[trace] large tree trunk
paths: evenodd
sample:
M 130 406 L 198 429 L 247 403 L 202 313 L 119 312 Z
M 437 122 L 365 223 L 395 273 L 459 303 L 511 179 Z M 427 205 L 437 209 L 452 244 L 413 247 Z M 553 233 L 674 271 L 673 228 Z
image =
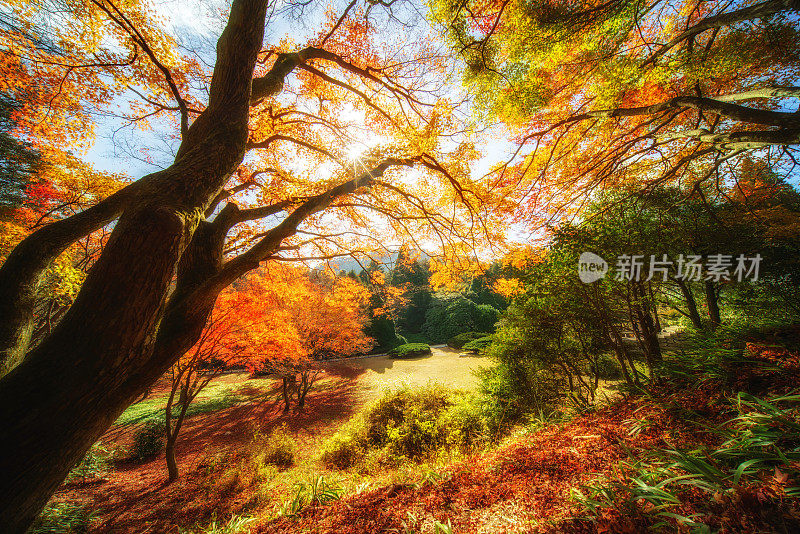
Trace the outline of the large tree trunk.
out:
M 186 350 L 200 320 L 204 323 L 216 294 L 210 291 L 202 301 L 201 311 L 191 311 L 189 300 L 180 303 L 165 316 L 167 295 L 179 261 L 206 208 L 242 160 L 246 144 L 252 72 L 262 40 L 266 3 L 260 0 L 235 0 L 228 25 L 218 43 L 218 60 L 211 86 L 209 108 L 196 120 L 185 137 L 173 167 L 142 179 L 146 182 L 122 214 L 103 253 L 89 273 L 72 307 L 51 334 L 0 381 L 0 426 L 4 434 L 4 453 L 0 459 L 0 521 L 4 532 L 23 534 L 68 472 L 121 413 Z

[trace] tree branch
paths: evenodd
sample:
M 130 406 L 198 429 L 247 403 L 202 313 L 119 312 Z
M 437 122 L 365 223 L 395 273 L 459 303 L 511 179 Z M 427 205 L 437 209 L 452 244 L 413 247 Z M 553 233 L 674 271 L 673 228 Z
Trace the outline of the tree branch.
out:
M 388 158 L 368 171 L 321 194 L 308 198 L 279 224 L 267 232 L 265 236 L 244 253 L 228 261 L 219 274 L 213 280 L 209 280 L 209 284 L 224 287 L 234 280 L 253 268 L 270 255 L 278 248 L 284 239 L 295 233 L 299 225 L 309 216 L 328 207 L 336 198 L 353 193 L 360 188 L 371 185 L 374 179 L 380 177 L 389 168 L 393 166 L 409 166 L 413 165 L 413 160 L 406 159 Z
M 642 66 L 652 63 L 661 56 L 682 42 L 691 39 L 708 30 L 728 26 L 741 22 L 762 19 L 786 11 L 800 11 L 800 0 L 768 0 L 738 10 L 707 17 L 684 31 L 667 43 L 658 48 L 651 56 L 646 59 Z
M 670 110 L 685 108 L 700 110 L 725 117 L 734 120 L 754 124 L 774 126 L 785 128 L 800 128 L 800 116 L 794 113 L 758 109 L 722 101 L 712 98 L 689 96 L 679 96 L 663 102 L 646 106 L 592 111 L 569 118 L 570 123 L 591 118 L 609 118 L 651 115 Z

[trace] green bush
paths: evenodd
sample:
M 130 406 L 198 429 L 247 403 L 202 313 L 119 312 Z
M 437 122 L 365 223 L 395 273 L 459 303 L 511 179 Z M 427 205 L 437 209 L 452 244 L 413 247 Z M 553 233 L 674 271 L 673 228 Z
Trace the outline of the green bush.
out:
M 347 469 L 352 467 L 361 461 L 364 457 L 366 452 L 365 445 L 365 440 L 356 432 L 344 430 L 338 432 L 323 444 L 322 450 L 320 458 L 327 467 L 335 469 Z
M 158 454 L 164 446 L 165 432 L 165 424 L 163 420 L 157 419 L 148 419 L 137 432 L 134 437 L 134 442 L 131 454 L 132 458 L 139 460 L 146 460 Z
M 487 413 L 484 406 L 476 396 L 469 396 L 461 399 L 449 408 L 442 418 L 442 426 L 445 432 L 448 446 L 456 447 L 463 451 L 468 451 L 484 445 L 492 438 L 487 418 Z
M 385 316 L 375 316 L 371 321 L 365 331 L 367 335 L 375 340 L 376 344 L 372 351 L 374 353 L 379 353 L 387 351 L 395 347 L 406 343 L 406 339 L 401 336 L 397 335 L 394 320 Z
M 254 439 L 257 449 L 259 450 L 258 463 L 262 465 L 273 465 L 279 468 L 287 468 L 294 464 L 294 460 L 296 451 L 296 444 L 294 439 L 284 424 L 273 429 L 270 433 L 263 437 L 257 435 Z
M 397 391 L 387 393 L 355 418 L 344 428 L 323 445 L 322 461 L 330 467 L 341 469 L 349 468 L 367 459 L 376 460 L 372 463 L 390 464 L 403 459 L 421 460 L 443 447 L 462 443 L 465 439 L 477 442 L 477 428 L 483 425 L 463 412 L 449 413 L 450 408 L 456 404 L 456 399 L 450 390 L 432 385 L 419 388 L 403 388 Z
M 392 358 L 411 358 L 431 354 L 431 349 L 428 344 L 420 343 L 407 343 L 394 348 L 387 353 Z
M 442 295 L 434 298 L 431 305 L 426 314 L 426 319 L 421 332 L 433 343 L 445 342 L 461 333 L 473 331 L 494 332 L 496 323 L 499 319 L 500 313 L 497 309 L 489 305 L 483 304 L 479 305 L 461 295 Z
M 494 332 L 496 323 L 500 320 L 500 311 L 488 304 L 480 304 L 475 307 L 473 318 L 476 328 L 483 331 L 490 332 Z
M 438 418 L 452 403 L 451 394 L 446 390 L 435 385 L 413 389 L 406 387 L 395 392 L 386 394 L 373 405 L 366 415 L 367 437 L 370 447 L 377 448 L 385 447 L 391 452 L 413 459 L 418 459 L 444 443 Z
M 518 361 L 499 361 L 494 367 L 481 369 L 476 373 L 481 380 L 479 392 L 490 436 L 498 436 L 503 434 L 514 424 L 523 420 L 527 414 L 549 414 L 563 402 L 559 380 L 544 366 L 528 360 Z M 490 351 L 499 350 L 493 345 Z
M 430 343 L 430 341 L 424 334 L 420 333 L 408 333 L 403 336 L 398 337 L 403 337 L 407 340 L 406 343 Z
M 471 301 L 459 295 L 454 297 L 436 297 L 426 314 L 426 319 L 421 332 L 434 343 L 445 342 L 450 338 L 462 332 L 476 330 L 474 319 L 476 312 L 476 305 Z
M 493 336 L 489 335 L 489 336 L 482 337 L 474 340 L 467 343 L 463 346 L 462 350 L 469 352 L 476 352 L 474 353 L 484 352 L 491 344 L 493 340 Z
M 49 503 L 34 522 L 28 531 L 28 534 L 76 534 L 88 532 L 89 523 L 96 513 L 90 512 L 86 504 L 82 504 L 66 502 L 59 502 L 57 503 Z
M 482 332 L 465 332 L 452 337 L 446 342 L 448 346 L 455 349 L 461 349 L 465 344 L 469 342 L 489 335 L 488 333 Z

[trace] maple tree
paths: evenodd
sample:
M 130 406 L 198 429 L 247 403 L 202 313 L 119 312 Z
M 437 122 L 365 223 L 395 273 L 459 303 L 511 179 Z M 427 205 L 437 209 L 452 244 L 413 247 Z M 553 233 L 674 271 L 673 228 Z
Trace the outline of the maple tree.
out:
M 0 515 L 10 531 L 23 531 L 72 466 L 123 410 L 197 342 L 219 292 L 267 259 L 330 258 L 359 247 L 358 239 L 382 246 L 377 229 L 413 235 L 415 239 L 474 240 L 476 232 L 501 233 L 478 222 L 477 204 L 487 191 L 468 177 L 468 162 L 476 155 L 467 144 L 445 154 L 436 141 L 450 127 L 452 104 L 437 98 L 443 59 L 425 37 L 400 48 L 376 35 L 378 8 L 359 9 L 354 1 L 340 13 L 330 14 L 323 30 L 304 47 L 288 42 L 264 45 L 265 2 L 234 0 L 218 42 L 213 70 L 181 52 L 145 3 L 98 0 L 81 3 L 14 3 L 18 25 L 4 33 L 4 70 L 38 91 L 45 105 L 32 108 L 31 129 L 57 115 L 54 131 L 63 132 L 65 144 L 83 129 L 84 102 L 98 103 L 128 92 L 141 95 L 130 107 L 132 121 L 146 121 L 150 116 L 173 117 L 177 150 L 172 164 L 129 184 L 82 209 L 42 225 L 10 251 L 0 271 L 0 345 L 5 360 L 20 361 L 0 382 L 0 403 L 7 407 L 0 421 L 14 446 L 0 462 Z M 73 301 L 55 326 L 32 347 L 30 335 L 42 275 L 53 261 L 74 243 L 107 226 L 112 230 Z M 351 163 L 345 158 L 366 128 L 382 136 Z M 56 30 L 57 39 L 42 41 L 37 23 Z M 396 170 L 414 166 L 414 179 L 396 180 Z M 396 19 L 392 12 L 381 20 L 384 27 Z
M 257 328 L 248 328 L 239 342 L 247 347 L 244 357 L 246 366 L 253 372 L 273 374 L 282 378 L 282 393 L 285 412 L 290 409 L 292 401 L 296 400 L 298 410 L 304 409 L 306 396 L 321 371 L 317 361 L 338 357 L 345 357 L 368 351 L 374 343 L 365 333 L 370 292 L 358 282 L 346 277 L 329 278 L 317 273 L 304 273 L 300 270 L 274 265 L 250 274 L 239 289 L 248 303 L 245 307 Z
M 168 374 L 171 386 L 165 409 L 165 456 L 170 482 L 177 480 L 179 473 L 176 458 L 176 442 L 191 403 L 210 382 L 229 366 L 239 365 L 243 363 L 243 353 L 249 348 L 242 341 L 242 336 L 248 331 L 259 326 L 239 305 L 241 300 L 235 292 L 226 291 L 220 297 L 196 344 L 173 365 Z
M 797 0 L 776 0 L 732 2 L 686 0 L 666 1 L 478 0 L 455 2 L 432 0 L 432 10 L 453 48 L 465 61 L 464 79 L 483 115 L 506 124 L 519 146 L 509 160 L 491 170 L 486 179 L 519 201 L 518 217 L 538 225 L 579 209 L 587 194 L 601 187 L 635 182 L 648 191 L 663 183 L 684 184 L 719 183 L 730 177 L 748 153 L 765 158 L 776 171 L 787 175 L 793 170 L 800 131 L 796 110 L 798 61 Z

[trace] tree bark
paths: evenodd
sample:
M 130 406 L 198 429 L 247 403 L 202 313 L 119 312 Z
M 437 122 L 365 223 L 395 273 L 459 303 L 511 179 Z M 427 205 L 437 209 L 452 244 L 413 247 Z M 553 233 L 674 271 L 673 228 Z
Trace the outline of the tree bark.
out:
M 168 439 L 165 446 L 166 463 L 168 471 L 168 481 L 171 483 L 178 479 L 179 475 L 179 472 L 175 456 L 175 449 L 176 435 L 175 438 Z
M 304 410 L 306 397 L 308 393 L 312 387 L 314 382 L 314 376 L 312 376 L 312 371 L 304 371 L 300 373 L 301 380 L 298 389 L 298 411 Z
M 721 319 L 715 283 L 711 280 L 706 280 L 704 283 L 705 294 L 712 331 L 716 329 L 721 323 Z
M 689 317 L 693 325 L 699 330 L 703 330 L 704 328 L 701 318 L 699 314 L 696 301 L 690 287 L 682 279 L 675 279 L 676 282 L 683 295 L 687 308 Z
M 252 73 L 263 36 L 266 2 L 259 0 L 234 0 L 229 21 L 218 43 L 218 59 L 211 85 L 209 106 L 188 130 L 173 166 L 148 177 L 122 213 L 100 258 L 88 274 L 75 302 L 51 334 L 0 381 L 0 425 L 5 435 L 6 452 L 0 458 L 0 520 L 5 532 L 23 534 L 71 468 L 114 421 L 181 353 L 170 349 L 181 347 L 188 341 L 175 322 L 163 324 L 170 285 L 183 252 L 191 240 L 203 212 L 241 162 L 245 153 Z M 0 289 L 7 289 L 12 276 L 1 279 Z M 186 316 L 198 315 L 184 309 Z M 153 350 L 159 341 L 163 348 Z
M 292 393 L 290 389 L 290 378 L 285 376 L 282 379 L 282 395 L 284 403 L 284 414 L 290 411 L 291 395 Z
M 170 483 L 176 480 L 179 476 L 179 472 L 176 460 L 175 451 L 175 447 L 179 433 L 186 415 L 190 401 L 187 394 L 186 390 L 183 390 L 179 401 L 180 405 L 180 410 L 178 415 L 174 422 L 174 426 L 171 426 L 171 410 L 167 409 L 167 421 L 166 425 L 167 431 L 165 450 L 166 461 L 168 472 L 168 479 Z

